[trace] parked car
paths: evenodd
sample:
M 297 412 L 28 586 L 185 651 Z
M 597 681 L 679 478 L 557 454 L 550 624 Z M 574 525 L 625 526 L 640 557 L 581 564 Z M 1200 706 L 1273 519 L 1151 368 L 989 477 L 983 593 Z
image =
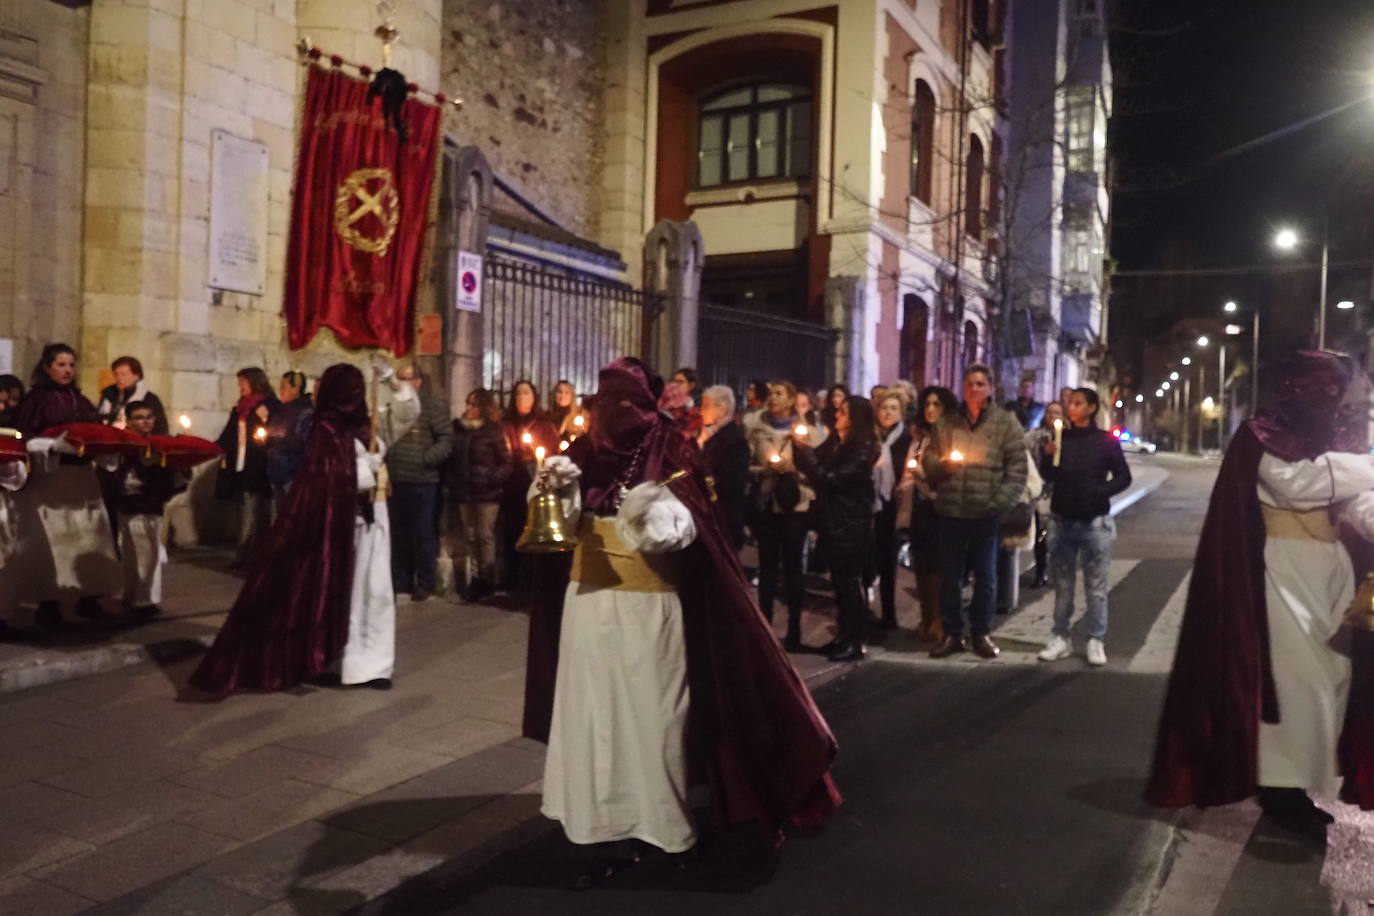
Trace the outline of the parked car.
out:
M 1140 437 L 1125 429 L 1116 426 L 1112 431 L 1114 436 L 1119 440 L 1123 451 L 1147 454 L 1154 454 L 1157 450 L 1156 444 Z

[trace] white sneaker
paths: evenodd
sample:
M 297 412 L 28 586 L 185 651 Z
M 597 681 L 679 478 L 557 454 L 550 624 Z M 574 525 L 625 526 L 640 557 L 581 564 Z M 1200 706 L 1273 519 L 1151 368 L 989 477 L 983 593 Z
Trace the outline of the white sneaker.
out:
M 1093 666 L 1103 666 L 1107 664 L 1107 659 L 1103 640 L 1093 638 L 1088 640 L 1086 654 L 1088 663 Z
M 1062 659 L 1071 656 L 1071 647 L 1068 641 L 1060 636 L 1054 635 L 1038 655 L 1039 660 L 1048 662 Z

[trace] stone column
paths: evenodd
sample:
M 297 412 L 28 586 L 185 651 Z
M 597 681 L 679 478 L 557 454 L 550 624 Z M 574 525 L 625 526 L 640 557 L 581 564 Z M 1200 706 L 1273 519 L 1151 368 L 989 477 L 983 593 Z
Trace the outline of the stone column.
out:
M 704 259 L 704 244 L 696 223 L 662 220 L 647 234 L 643 248 L 645 290 L 661 296 L 661 308 L 651 338 L 651 351 L 645 357 L 666 379 L 680 366 L 696 366 L 698 353 L 699 290 Z
M 468 392 L 481 385 L 483 348 L 482 313 L 455 309 L 457 289 L 457 255 L 460 250 L 485 255 L 488 218 L 490 214 L 493 178 L 489 163 L 477 147 L 445 146 L 442 166 L 438 239 L 436 243 L 436 276 L 438 280 L 438 301 L 445 316 L 446 351 L 443 371 L 451 407 L 455 415 L 461 412 Z
M 832 377 L 843 382 L 852 391 L 862 391 L 864 362 L 863 332 L 866 297 L 865 278 L 857 276 L 837 276 L 827 279 L 824 296 L 826 320 L 830 327 L 839 329 L 840 333 L 834 346 Z

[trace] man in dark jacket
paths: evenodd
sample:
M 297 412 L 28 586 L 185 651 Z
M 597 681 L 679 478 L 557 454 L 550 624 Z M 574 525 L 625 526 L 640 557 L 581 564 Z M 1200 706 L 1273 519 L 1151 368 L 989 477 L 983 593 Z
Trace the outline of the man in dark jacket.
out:
M 468 395 L 465 413 L 453 422 L 454 447 L 447 471 L 448 488 L 452 507 L 456 509 L 454 558 L 463 558 L 464 565 L 470 568 L 469 560 L 476 559 L 476 570 L 463 595 L 465 601 L 479 601 L 493 593 L 495 579 L 497 519 L 504 487 L 513 467 L 513 459 L 500 420 L 500 408 L 495 395 L 487 389 L 477 389 Z
M 114 504 L 117 522 L 116 528 L 124 575 L 123 601 L 132 614 L 146 618 L 156 617 L 160 612 L 162 568 L 165 561 L 163 546 L 164 513 L 166 504 L 183 485 L 175 471 L 141 455 L 126 457 L 112 476 L 116 485 Z M 156 412 L 151 405 L 141 401 L 132 401 L 123 406 L 129 431 L 139 435 L 152 435 L 156 422 Z
M 963 378 L 964 403 L 958 412 L 941 417 L 923 459 L 927 480 L 935 487 L 941 573 L 941 610 L 945 636 L 930 653 L 932 658 L 943 658 L 964 650 L 962 592 L 966 570 L 971 568 L 975 583 L 973 599 L 968 611 L 972 650 L 982 658 L 995 658 L 1000 651 L 989 635 L 997 581 L 997 551 L 1001 518 L 1023 499 L 1028 471 L 1024 433 L 1015 415 L 990 403 L 994 380 L 990 368 L 977 363 L 966 368 Z
M 392 546 L 393 586 L 398 594 L 409 594 L 414 602 L 427 600 L 435 590 L 438 552 L 438 495 L 441 469 L 451 453 L 453 433 L 447 403 L 427 392 L 425 376 L 412 364 L 405 364 L 396 371 L 397 381 L 415 388 L 420 404 L 419 416 L 397 441 L 388 443 L 386 463 L 391 485 L 388 509 L 393 533 Z
M 727 535 L 736 552 L 743 546 L 746 499 L 749 476 L 750 452 L 748 443 L 741 427 L 734 419 L 735 399 L 733 391 L 727 386 L 719 385 L 708 388 L 702 395 L 700 410 L 702 428 L 696 437 L 727 525 Z

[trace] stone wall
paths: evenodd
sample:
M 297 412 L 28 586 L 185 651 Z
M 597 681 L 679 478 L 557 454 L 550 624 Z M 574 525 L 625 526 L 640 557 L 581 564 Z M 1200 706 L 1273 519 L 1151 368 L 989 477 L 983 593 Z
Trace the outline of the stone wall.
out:
M 13 340 L 13 371 L 25 381 L 42 345 L 56 339 L 78 341 L 81 267 L 81 200 L 83 184 L 87 11 L 69 9 L 44 0 L 6 0 L 0 4 L 0 338 Z
M 600 178 L 605 156 L 604 80 L 604 25 L 598 0 L 553 0 L 525 4 L 512 0 L 451 0 L 444 4 L 442 75 L 444 91 L 466 99 L 462 112 L 449 112 L 447 128 L 462 144 L 480 147 L 498 174 L 511 180 L 569 229 L 591 239 L 599 239 L 601 207 Z

